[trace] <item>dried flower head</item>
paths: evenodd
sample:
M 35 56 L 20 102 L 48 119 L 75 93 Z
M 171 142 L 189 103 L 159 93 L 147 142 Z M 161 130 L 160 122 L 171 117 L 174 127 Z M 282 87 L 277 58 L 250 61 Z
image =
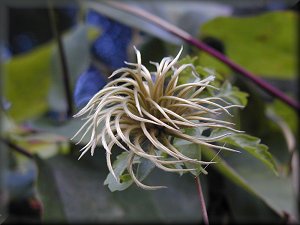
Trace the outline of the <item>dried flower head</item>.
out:
M 212 129 L 223 128 L 229 131 L 238 131 L 230 127 L 232 123 L 215 118 L 215 116 L 224 113 L 230 114 L 228 108 L 240 106 L 233 105 L 218 97 L 203 97 L 204 90 L 208 88 L 218 89 L 209 84 L 215 79 L 214 74 L 202 79 L 192 64 L 176 65 L 183 48 L 174 59 L 170 57 L 163 58 L 160 63 L 153 63 L 156 67 L 156 72 L 150 72 L 141 62 L 141 53 L 135 48 L 137 63 L 125 63 L 134 68 L 121 68 L 112 73 L 111 78 L 119 74 L 119 77 L 111 81 L 90 100 L 87 105 L 74 116 L 79 117 L 86 114 L 85 123 L 75 135 L 84 132 L 81 139 L 91 132 L 90 141 L 81 149 L 82 153 L 80 157 L 90 150 L 92 156 L 97 145 L 101 143 L 106 151 L 107 166 L 112 175 L 118 180 L 113 169 L 110 158 L 112 147 L 116 145 L 126 151 L 130 152 L 130 158 L 128 162 L 128 171 L 135 183 L 139 186 L 146 189 L 155 189 L 160 187 L 152 187 L 142 184 L 136 177 L 133 170 L 133 160 L 135 156 L 146 158 L 151 161 L 160 169 L 171 172 L 190 171 L 194 169 L 178 168 L 170 166 L 179 163 L 186 162 L 204 165 L 208 165 L 215 162 L 201 161 L 188 157 L 173 145 L 172 139 L 177 138 L 208 147 L 232 151 L 236 150 L 223 146 L 219 146 L 213 143 L 232 133 L 226 133 L 216 137 L 209 137 L 203 136 L 197 137 L 187 134 L 186 129 L 191 128 L 208 128 Z M 195 78 L 194 82 L 179 84 L 179 76 L 186 68 L 191 68 Z

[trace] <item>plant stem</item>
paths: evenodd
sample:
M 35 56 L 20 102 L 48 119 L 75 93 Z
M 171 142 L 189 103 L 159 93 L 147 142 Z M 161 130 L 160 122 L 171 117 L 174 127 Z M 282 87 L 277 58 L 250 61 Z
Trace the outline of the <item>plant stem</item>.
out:
M 202 189 L 199 176 L 195 176 L 195 179 L 198 193 L 198 197 L 200 201 L 201 208 L 201 212 L 203 217 L 203 222 L 204 220 L 205 225 L 209 225 L 208 214 L 207 216 L 207 211 L 205 203 L 205 199 L 204 198 Z
M 1 137 L 0 136 L 0 140 L 4 143 L 9 147 L 21 154 L 27 157 L 28 158 L 33 159 L 33 155 L 25 149 L 19 146 L 8 140 Z
M 247 78 L 267 92 L 273 96 L 278 98 L 295 109 L 300 110 L 300 107 L 299 102 L 291 98 L 274 86 L 268 83 L 250 72 L 246 70 L 242 67 L 235 63 L 231 60 L 221 53 L 217 51 L 200 41 L 192 37 L 191 37 L 185 41 L 204 51 L 218 59 L 224 63 L 232 69 Z
M 63 82 L 65 93 L 66 100 L 67 104 L 67 116 L 70 117 L 73 115 L 73 106 L 71 88 L 68 67 L 63 44 L 60 31 L 59 30 L 57 21 L 55 15 L 55 11 L 49 0 L 49 13 L 51 25 L 55 39 L 56 39 L 59 55 L 62 73 Z
M 130 6 L 120 2 L 111 1 L 106 3 L 109 5 L 120 10 L 125 11 L 148 21 L 171 33 L 180 38 L 186 42 L 206 52 L 212 56 L 218 59 L 228 66 L 233 70 L 237 72 L 253 82 L 267 92 L 273 96 L 281 100 L 295 109 L 300 111 L 300 106 L 299 102 L 291 98 L 284 93 L 280 90 L 238 65 L 221 53 L 215 50 L 204 43 L 195 38 L 191 35 L 185 31 L 156 16 L 140 8 L 130 5 Z M 96 4 L 88 3 L 92 6 L 96 6 Z

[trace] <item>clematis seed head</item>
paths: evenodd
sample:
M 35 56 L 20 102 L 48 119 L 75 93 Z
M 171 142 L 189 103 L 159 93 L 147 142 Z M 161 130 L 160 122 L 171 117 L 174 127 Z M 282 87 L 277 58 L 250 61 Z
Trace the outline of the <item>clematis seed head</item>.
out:
M 160 63 L 153 63 L 157 71 L 151 72 L 142 64 L 140 52 L 134 47 L 137 58 L 137 63 L 124 62 L 130 67 L 118 69 L 111 74 L 110 78 L 120 75 L 116 79 L 112 79 L 104 88 L 94 95 L 87 104 L 74 117 L 84 117 L 85 123 L 75 135 L 83 134 L 81 139 L 89 134 L 90 138 L 88 143 L 82 148 L 80 158 L 90 150 L 92 156 L 97 145 L 102 145 L 106 151 L 106 159 L 108 168 L 115 179 L 119 179 L 115 174 L 111 161 L 112 146 L 117 146 L 124 151 L 128 151 L 130 156 L 128 162 L 127 170 L 136 184 L 145 189 L 154 189 L 161 188 L 161 186 L 149 186 L 142 183 L 137 179 L 133 169 L 133 157 L 141 157 L 149 160 L 162 170 L 170 172 L 181 172 L 195 170 L 186 168 L 175 168 L 175 164 L 187 162 L 206 166 L 215 162 L 212 161 L 202 161 L 188 157 L 174 146 L 174 138 L 209 147 L 236 152 L 236 150 L 223 146 L 219 146 L 213 143 L 237 131 L 231 127 L 232 123 L 215 118 L 222 113 L 231 115 L 228 108 L 241 107 L 237 105 L 232 105 L 221 98 L 202 94 L 208 88 L 218 89 L 210 83 L 216 78 L 213 74 L 202 79 L 192 64 L 177 65 L 178 60 L 182 51 L 182 47 L 175 58 L 169 57 L 163 58 Z M 219 128 L 224 128 L 229 131 L 217 137 L 194 136 L 187 133 L 187 129 L 198 129 L 204 128 L 213 130 Z M 191 68 L 195 81 L 183 84 L 179 84 L 179 77 L 187 68 Z

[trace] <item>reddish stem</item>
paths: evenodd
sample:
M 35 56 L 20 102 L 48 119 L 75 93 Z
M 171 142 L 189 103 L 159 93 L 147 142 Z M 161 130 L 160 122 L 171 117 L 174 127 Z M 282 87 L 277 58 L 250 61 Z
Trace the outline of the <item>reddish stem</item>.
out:
M 277 88 L 271 85 L 265 81 L 238 65 L 221 53 L 217 51 L 195 38 L 185 31 L 156 16 L 140 8 L 135 7 L 131 5 L 127 5 L 121 2 L 117 2 L 111 1 L 113 2 L 106 2 L 111 6 L 120 10 L 128 12 L 132 14 L 148 21 L 171 33 L 190 44 L 206 52 L 214 57 L 218 59 L 227 65 L 232 69 L 250 80 L 256 84 L 264 90 L 273 96 L 276 97 L 292 107 L 297 110 L 300 110 L 300 106 L 299 102 L 291 98 Z M 96 7 L 94 4 L 90 4 L 91 6 Z
M 190 37 L 190 38 L 184 40 L 187 42 L 204 51 L 218 59 L 235 71 L 241 74 L 245 77 L 249 79 L 271 95 L 280 99 L 287 104 L 296 109 L 299 110 L 300 108 L 299 102 L 291 98 L 284 93 L 282 91 L 268 83 L 262 79 L 251 73 L 232 61 L 221 53 L 217 51 L 200 41 L 194 38 Z
M 32 153 L 31 153 L 25 149 L 15 144 L 9 140 L 4 138 L 0 137 L 0 141 L 1 141 L 7 145 L 8 147 L 25 156 L 28 158 L 33 159 L 33 157 Z
M 209 225 L 209 223 L 206 207 L 202 189 L 199 176 L 196 176 L 195 179 L 198 193 L 198 197 L 200 201 L 201 207 L 201 211 L 203 218 L 204 223 L 207 225 Z

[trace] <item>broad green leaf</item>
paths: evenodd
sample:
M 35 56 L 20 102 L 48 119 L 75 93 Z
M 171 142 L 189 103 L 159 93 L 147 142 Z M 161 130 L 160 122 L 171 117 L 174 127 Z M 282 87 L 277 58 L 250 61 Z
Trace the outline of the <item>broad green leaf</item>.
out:
M 43 223 L 65 222 L 72 223 L 83 221 L 88 222 L 97 221 L 101 222 L 118 220 L 123 215 L 123 211 L 118 205 L 113 203 L 107 191 L 105 191 L 101 181 L 104 177 L 106 170 L 102 171 L 101 167 L 96 169 L 93 163 L 95 160 L 84 160 L 88 163 L 82 164 L 83 160 L 77 161 L 77 156 L 73 157 L 70 155 L 57 155 L 44 161 L 38 158 L 36 160 L 38 166 L 39 172 L 37 183 L 37 189 L 41 197 L 44 208 Z
M 40 169 L 39 179 L 44 179 L 39 181 L 43 186 L 43 193 L 48 201 L 44 202 L 45 209 L 50 209 L 44 212 L 47 217 L 46 223 L 60 222 L 61 218 L 61 213 L 54 214 L 53 211 L 62 209 L 65 219 L 69 223 L 81 222 L 106 223 L 118 223 L 121 221 L 124 223 L 147 223 L 160 222 L 167 223 L 184 222 L 199 223 L 201 218 L 199 211 L 199 202 L 196 196 L 197 190 L 192 176 L 178 176 L 178 174 L 167 173 L 160 170 L 155 170 L 145 179 L 145 183 L 152 185 L 163 185 L 169 188 L 153 191 L 146 191 L 133 185 L 125 190 L 112 192 L 103 184 L 108 172 L 105 160 L 105 149 L 98 149 L 93 157 L 86 155 L 78 161 L 79 152 L 75 151 L 71 154 L 67 155 L 57 155 L 42 162 L 39 166 L 46 166 L 48 170 Z M 207 189 L 205 176 L 202 181 L 204 195 L 206 196 Z
M 282 216 L 280 208 L 278 208 L 277 203 L 269 200 L 269 199 L 264 197 L 264 195 L 260 193 L 260 187 L 256 190 L 258 184 L 254 183 L 253 184 L 248 182 L 247 177 L 243 177 L 234 170 L 229 164 L 216 154 L 216 152 L 208 148 L 202 147 L 201 149 L 202 159 L 203 157 L 207 160 L 212 160 L 218 163 L 213 164 L 205 168 L 208 172 L 208 176 L 210 176 L 210 167 L 214 167 L 222 174 L 227 178 L 232 181 L 232 182 L 246 191 L 257 198 L 262 199 L 260 200 L 278 214 Z M 182 150 L 195 149 L 192 143 L 189 147 L 187 143 L 184 147 L 184 144 Z M 254 164 L 245 162 L 243 164 L 244 167 L 248 167 L 250 172 L 253 165 Z M 282 184 L 280 179 L 272 174 L 271 173 L 271 178 Z M 228 159 L 233 155 L 238 155 L 243 158 L 243 154 L 237 154 L 233 153 L 228 155 Z M 280 188 L 279 190 L 276 190 L 276 193 L 280 193 L 283 194 L 285 190 Z M 228 198 L 235 198 L 234 192 L 229 194 Z M 232 210 L 236 210 L 239 206 L 234 204 Z M 266 218 L 266 222 L 267 221 L 273 218 Z M 254 172 L 253 177 L 257 176 Z M 261 168 L 265 170 L 267 168 Z M 277 204 L 274 207 L 273 204 Z M 264 185 L 268 185 L 267 183 Z M 289 204 L 289 202 L 286 203 Z
M 125 180 L 123 176 L 123 180 L 117 181 L 111 173 L 110 172 L 104 182 L 104 185 L 108 185 L 108 187 L 112 192 L 116 191 L 120 191 L 124 190 L 130 186 L 133 182 L 133 180 L 132 179 L 128 179 L 128 175 L 127 175 Z M 116 176 L 117 176 L 117 178 L 121 177 L 126 169 L 127 168 L 129 152 L 124 152 L 117 156 L 117 157 L 113 164 L 113 168 Z
M 271 171 L 265 168 L 267 167 L 258 161 L 249 154 L 248 153 L 244 154 L 232 154 L 224 156 L 224 160 L 242 177 L 246 180 L 249 185 L 260 197 L 266 203 L 282 217 L 285 217 L 284 212 L 288 214 L 293 218 L 296 218 L 296 199 L 291 175 L 287 176 L 282 176 L 284 175 L 277 176 Z
M 56 186 L 56 181 L 54 172 L 47 162 L 36 156 L 35 161 L 38 167 L 38 174 L 36 186 L 37 186 L 38 194 L 42 202 L 43 207 L 43 211 L 42 218 L 43 222 L 62 222 L 66 221 L 66 217 L 62 200 L 59 191 Z
M 264 201 L 260 199 L 255 197 L 229 180 L 225 180 L 224 183 L 223 192 L 228 203 L 229 209 L 230 207 L 231 217 L 234 221 L 234 223 L 239 224 L 244 224 L 248 223 L 253 224 L 280 224 L 284 223 L 285 219 L 282 215 L 278 215 L 278 213 L 268 206 Z
M 204 157 L 210 160 L 214 158 L 214 161 L 218 163 L 215 164 L 210 166 L 214 166 L 218 171 L 237 185 L 244 189 L 250 193 L 256 196 L 258 196 L 258 194 L 252 189 L 244 178 L 243 178 L 232 168 L 219 156 L 217 154 L 214 150 L 204 147 L 202 148 L 202 153 Z M 208 169 L 206 170 L 209 170 L 209 166 Z
M 201 37 L 211 37 L 216 38 L 222 42 L 225 46 L 226 55 L 235 62 L 253 73 L 266 77 L 275 77 L 283 79 L 290 79 L 295 77 L 296 73 L 297 57 L 296 58 L 297 32 L 297 14 L 291 11 L 275 11 L 253 16 L 239 17 L 219 17 L 208 22 L 201 27 Z M 222 65 L 219 61 L 204 53 L 201 53 L 199 59 L 201 65 L 213 68 L 222 74 L 228 74 L 230 70 Z
M 260 144 L 260 139 L 247 134 L 242 134 L 238 133 L 240 134 L 233 134 L 224 138 L 223 138 L 219 141 L 236 147 L 244 150 L 262 162 L 266 165 L 276 174 L 278 174 L 276 164 L 266 145 L 262 144 Z M 229 132 L 223 129 L 217 129 L 213 131 L 212 130 L 211 137 L 218 136 L 224 133 L 225 133 Z
M 50 64 L 51 44 L 47 44 L 27 53 L 16 56 L 4 64 L 4 94 L 8 101 L 12 103 L 11 107 L 8 111 L 8 114 L 15 120 L 19 122 L 24 120 L 30 118 L 40 115 L 46 111 L 48 106 L 47 103 L 47 97 L 51 79 L 51 68 Z
M 207 53 L 205 52 L 201 52 L 199 55 L 197 62 L 198 64 L 206 67 L 209 68 L 216 70 L 218 73 L 224 77 L 229 77 L 227 76 L 231 73 L 231 69 L 226 65 L 219 60 L 211 56 Z
M 229 154 L 223 159 L 212 150 L 207 148 L 203 148 L 202 153 L 206 158 L 211 159 L 214 157 L 214 161 L 218 162 L 217 164 L 211 165 L 232 182 L 245 190 L 254 196 L 259 198 L 278 214 L 283 217 L 283 210 L 293 216 L 295 215 L 295 199 L 292 188 L 290 177 L 277 176 L 256 160 L 249 154 Z M 209 174 L 209 166 L 207 169 Z M 232 196 L 235 193 L 231 193 Z
M 52 60 L 58 60 L 57 54 L 53 53 L 54 43 L 51 42 L 38 47 L 27 53 L 16 56 L 4 63 L 4 95 L 8 101 L 12 104 L 10 109 L 8 111 L 9 116 L 18 122 L 21 122 L 27 119 L 42 115 L 49 107 L 49 101 L 51 107 L 55 109 L 65 109 L 65 100 L 64 93 L 59 91 L 62 84 L 62 79 L 60 69 L 57 67 L 53 69 Z M 75 78 L 87 65 L 89 58 L 89 45 L 88 41 L 93 41 L 99 32 L 92 28 L 82 25 L 81 25 L 64 35 L 63 40 L 70 70 L 72 76 L 71 79 L 74 83 Z M 53 83 L 51 92 L 54 93 L 48 98 L 52 82 Z

